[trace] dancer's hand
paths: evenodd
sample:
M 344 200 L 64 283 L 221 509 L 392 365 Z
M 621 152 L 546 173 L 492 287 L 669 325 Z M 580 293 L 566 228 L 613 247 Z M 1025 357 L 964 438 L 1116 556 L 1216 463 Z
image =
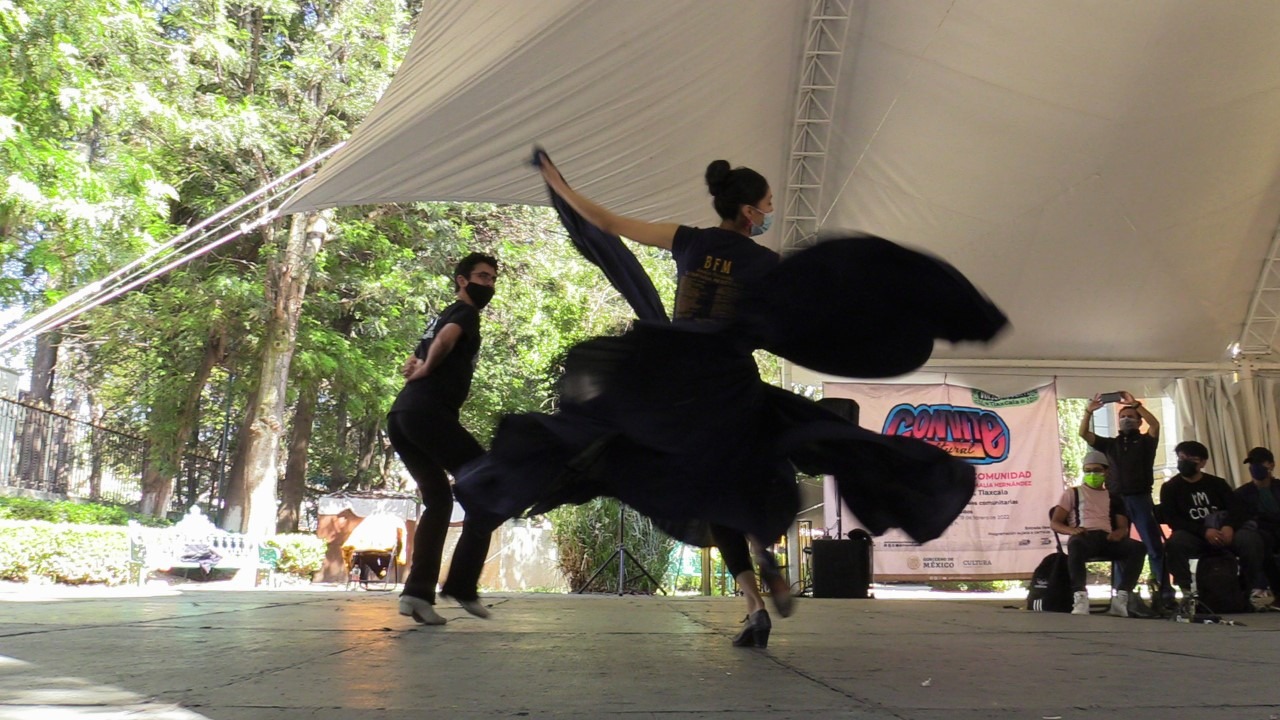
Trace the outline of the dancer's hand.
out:
M 563 190 L 567 185 L 563 178 L 546 153 L 539 151 L 539 169 L 542 176 L 546 182 L 559 192 Z
M 407 381 L 413 374 L 421 360 L 414 355 L 410 355 L 406 360 L 400 372 L 400 373 Z

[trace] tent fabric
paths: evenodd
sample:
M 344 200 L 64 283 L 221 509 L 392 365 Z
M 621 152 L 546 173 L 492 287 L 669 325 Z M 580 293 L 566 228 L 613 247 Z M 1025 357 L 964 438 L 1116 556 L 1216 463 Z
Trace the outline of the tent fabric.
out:
M 1209 363 L 1228 361 L 1227 347 L 1238 338 L 1280 217 L 1280 3 L 1263 0 L 1221 3 L 1150 0 L 1139 3 L 1065 3 L 1048 0 L 922 0 L 852 3 L 820 204 L 822 227 L 829 232 L 865 231 L 927 250 L 948 260 L 1009 313 L 1014 329 L 990 347 L 939 347 L 934 358 L 982 361 Z M 761 170 L 783 199 L 809 3 L 805 0 L 649 0 L 641 4 L 616 0 L 427 0 L 409 56 L 384 96 L 354 136 L 287 209 L 428 200 L 546 203 L 540 180 L 525 161 L 534 143 L 545 145 L 582 193 L 617 211 L 650 220 L 706 225 L 716 222 L 701 177 L 709 160 L 723 158 Z M 762 238 L 777 245 L 780 231 Z M 1032 374 L 1056 375 L 1039 365 Z
M 1242 465 L 1249 448 L 1261 445 L 1280 452 L 1280 387 L 1280 377 L 1242 377 L 1233 373 L 1207 377 L 1184 378 L 1177 381 L 1173 397 L 1178 410 L 1179 438 L 1197 440 L 1205 444 L 1211 456 L 1207 471 L 1225 478 L 1235 486 L 1251 481 Z

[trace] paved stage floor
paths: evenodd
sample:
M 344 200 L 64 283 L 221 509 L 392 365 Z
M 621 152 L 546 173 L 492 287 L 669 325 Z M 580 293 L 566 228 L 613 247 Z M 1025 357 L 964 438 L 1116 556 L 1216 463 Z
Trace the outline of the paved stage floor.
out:
M 157 594 L 138 591 L 62 592 L 58 598 L 0 591 L 0 720 L 55 720 L 93 718 L 253 720 L 498 717 L 704 717 L 1038 720 L 1092 718 L 1187 720 L 1280 718 L 1280 612 L 1235 616 L 1236 626 L 1032 613 L 1004 607 L 1017 600 L 907 599 L 801 600 L 793 618 L 777 618 L 768 650 L 738 649 L 728 643 L 743 612 L 740 599 L 505 594 L 488 596 L 494 618 L 477 620 L 454 608 L 443 609 L 448 625 L 425 628 L 395 614 L 394 594 L 377 592 L 195 589 L 185 586 Z

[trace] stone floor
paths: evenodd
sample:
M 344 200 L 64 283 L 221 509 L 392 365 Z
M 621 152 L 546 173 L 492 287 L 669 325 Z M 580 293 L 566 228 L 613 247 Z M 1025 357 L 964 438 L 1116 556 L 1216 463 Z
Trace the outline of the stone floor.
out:
M 447 626 L 418 627 L 395 613 L 393 593 L 298 590 L 217 591 L 188 585 L 173 589 L 38 593 L 0 591 L 0 720 L 105 718 L 251 720 L 543 716 L 850 718 L 1044 720 L 1086 718 L 1230 720 L 1280 718 L 1280 613 L 1234 616 L 1237 625 L 1193 625 L 1165 621 L 1029 613 L 1012 607 L 1018 600 L 933 599 L 924 591 L 912 599 L 801 600 L 793 618 L 777 618 L 767 650 L 731 648 L 743 607 L 737 599 L 521 594 L 489 596 L 494 618 L 480 621 L 455 608 L 443 608 Z

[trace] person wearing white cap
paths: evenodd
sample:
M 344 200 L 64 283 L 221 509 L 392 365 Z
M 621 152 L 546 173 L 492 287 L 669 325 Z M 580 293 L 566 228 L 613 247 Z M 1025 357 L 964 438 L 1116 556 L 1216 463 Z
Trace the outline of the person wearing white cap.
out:
M 1135 588 L 1146 554 L 1143 544 L 1129 537 L 1129 522 L 1122 499 L 1106 491 L 1105 484 L 1109 461 L 1105 454 L 1096 450 L 1088 453 L 1083 460 L 1084 477 L 1082 485 L 1065 490 L 1053 512 L 1051 524 L 1053 531 L 1069 536 L 1067 547 L 1069 573 L 1073 595 L 1072 615 L 1088 615 L 1090 611 L 1086 583 L 1087 576 L 1086 563 L 1093 560 L 1111 560 L 1120 564 L 1118 589 L 1113 596 L 1108 614 L 1123 617 L 1133 616 L 1136 603 Z

